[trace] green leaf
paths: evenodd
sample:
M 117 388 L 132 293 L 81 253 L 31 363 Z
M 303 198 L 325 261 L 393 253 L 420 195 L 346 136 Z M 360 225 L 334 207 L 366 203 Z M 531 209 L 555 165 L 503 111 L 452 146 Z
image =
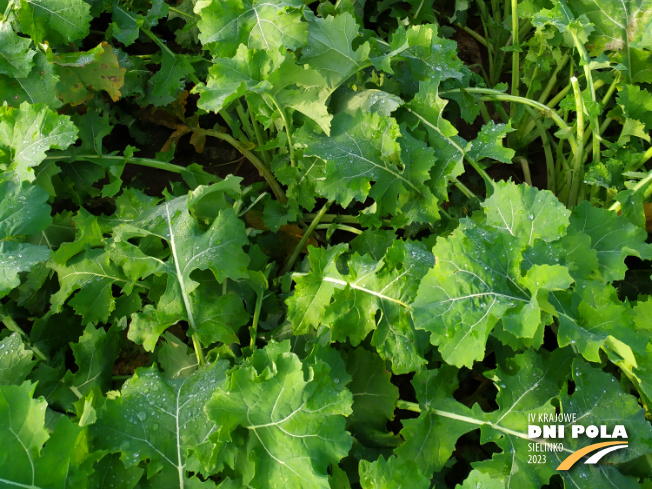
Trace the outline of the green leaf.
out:
M 424 339 L 414 328 L 409 306 L 415 295 L 417 285 L 432 263 L 432 257 L 420 243 L 396 241 L 383 257 L 379 259 L 369 254 L 362 255 L 354 254 L 345 262 L 349 273 L 345 275 L 338 270 L 337 260 L 347 249 L 342 245 L 326 250 L 311 248 L 308 257 L 312 270 L 304 276 L 295 275 L 296 284 L 294 295 L 287 300 L 289 317 L 295 334 L 303 334 L 322 324 L 330 327 L 332 341 L 350 341 L 355 346 L 365 339 L 368 334 L 373 331 L 371 342 L 383 359 L 392 362 L 392 370 L 396 373 L 405 373 L 417 370 L 424 362 Z
M 362 489 L 385 489 L 407 487 L 417 489 L 428 489 L 430 486 L 430 480 L 419 471 L 416 463 L 411 460 L 403 460 L 393 456 L 386 460 L 382 456 L 372 463 L 365 460 L 361 460 L 359 465 L 360 481 Z
M 47 41 L 51 46 L 73 42 L 88 36 L 91 19 L 90 6 L 82 0 L 21 0 L 16 14 L 22 31 L 27 34 L 37 43 Z
M 487 224 L 499 229 L 504 229 L 524 243 L 531 245 L 539 239 L 545 242 L 551 242 L 563 236 L 568 225 L 570 212 L 564 207 L 550 191 L 541 191 L 528 185 L 517 185 L 513 182 L 497 181 L 494 185 L 494 193 L 482 205 L 485 212 Z
M 242 43 L 232 57 L 217 58 L 210 68 L 205 87 L 202 83 L 192 90 L 200 95 L 199 107 L 216 112 L 227 106 L 233 101 L 245 95 L 249 90 L 256 91 L 262 81 L 266 79 L 272 71 L 278 68 L 282 60 L 279 51 L 251 50 Z
M 346 208 L 353 199 L 363 203 L 370 193 L 372 180 L 385 189 L 394 185 L 396 193 L 414 186 L 398 169 L 400 149 L 397 139 L 401 131 L 393 118 L 382 118 L 376 114 L 357 112 L 355 118 L 345 114 L 339 114 L 333 118 L 331 136 L 317 135 L 309 142 L 305 152 L 305 156 L 318 156 L 326 162 L 326 180 L 317 184 L 319 190 L 330 199 L 334 199 Z M 379 197 L 381 192 L 375 192 Z
M 619 301 L 616 290 L 597 281 L 592 281 L 579 284 L 579 289 L 570 298 L 568 294 L 553 294 L 550 301 L 560 313 L 559 320 L 558 342 L 561 347 L 571 344 L 589 361 L 600 362 L 600 349 L 604 350 L 612 361 L 617 364 L 623 361 L 635 366 L 634 351 L 644 355 L 646 345 L 641 343 L 636 331 L 632 326 L 631 310 L 629 306 Z
M 122 286 L 123 293 L 130 294 L 132 285 L 122 271 L 112 262 L 110 253 L 101 249 L 86 250 L 86 252 L 63 264 L 51 262 L 47 265 L 57 272 L 60 288 L 51 298 L 52 309 L 55 313 L 61 311 L 63 305 L 74 293 L 74 297 L 69 302 L 77 314 L 82 316 L 84 324 L 102 322 L 107 322 L 110 314 L 115 308 L 115 300 L 112 290 L 113 285 Z
M 546 353 L 538 354 L 531 349 L 510 359 L 493 371 L 488 372 L 484 375 L 494 381 L 494 385 L 498 388 L 497 402 L 499 410 L 486 414 L 488 420 L 494 425 L 486 424 L 481 427 L 481 443 L 492 441 L 498 444 L 502 452 L 494 455 L 490 461 L 478 463 L 475 467 L 486 469 L 491 468 L 517 487 L 525 487 L 529 484 L 540 486 L 546 483 L 560 462 L 552 463 L 548 459 L 546 464 L 528 464 L 527 456 L 529 439 L 526 435 L 529 424 L 536 424 L 529 421 L 528 414 L 533 414 L 538 418 L 539 414 L 555 412 L 552 402 L 562 390 L 564 382 L 569 375 L 572 361 L 566 350 L 556 350 L 551 356 Z M 562 460 L 569 454 L 568 450 L 557 454 Z M 475 415 L 480 415 L 480 410 L 476 410 Z
M 293 54 L 284 50 L 250 50 L 243 43 L 232 58 L 218 58 L 210 69 L 206 85 L 198 84 L 193 91 L 201 94 L 199 107 L 217 112 L 232 102 L 249 93 L 257 94 L 262 97 L 247 101 L 256 110 L 266 110 L 271 109 L 274 113 L 280 108 L 292 108 L 312 119 L 328 134 L 330 130 L 331 117 L 326 108 L 326 102 L 332 91 L 327 85 L 326 79 L 316 70 L 297 65 Z
M 137 262 L 141 265 L 125 271 L 134 279 L 152 274 L 163 274 L 167 280 L 167 286 L 157 306 L 147 306 L 143 313 L 134 316 L 130 327 L 129 338 L 144 346 L 149 351 L 153 351 L 159 336 L 169 326 L 181 320 L 187 320 L 192 333 L 198 332 L 202 338 L 210 343 L 217 340 L 229 343 L 236 340 L 234 329 L 242 323 L 243 313 L 227 295 L 209 307 L 202 305 L 201 297 L 209 297 L 190 276 L 194 270 L 211 270 L 219 283 L 228 278 L 235 280 L 245 277 L 249 259 L 242 249 L 249 243 L 242 223 L 231 208 L 222 209 L 205 232 L 188 212 L 186 197 L 180 197 L 145 212 L 138 218 L 115 229 L 122 257 L 120 261 L 124 267 Z M 169 248 L 169 258 L 164 261 L 154 256 L 149 256 L 127 240 L 148 235 L 165 241 Z M 218 324 L 224 324 L 225 328 L 215 329 Z M 231 308 L 220 313 L 221 307 Z
M 567 484 L 571 486 L 585 480 L 595 487 L 605 488 L 616 482 L 619 487 L 637 487 L 634 481 L 623 476 L 614 465 L 636 459 L 649 451 L 652 441 L 652 429 L 635 397 L 625 393 L 619 383 L 613 376 L 576 359 L 573 363 L 572 371 L 575 384 L 575 391 L 571 396 L 563 391 L 560 397 L 561 411 L 567 413 L 576 413 L 576 419 L 582 418 L 580 423 L 586 426 L 606 424 L 610 430 L 615 424 L 624 425 L 628 436 L 628 449 L 615 452 L 603 460 L 607 463 L 593 465 L 581 464 L 574 470 L 561 472 Z M 565 444 L 574 451 L 586 443 L 581 437 L 577 439 L 569 439 Z M 566 455 L 561 453 L 551 452 L 550 456 L 554 461 L 553 465 L 561 462 Z M 601 441 L 612 441 L 599 436 L 590 442 L 597 443 Z
M 400 433 L 405 441 L 402 445 L 395 449 L 395 454 L 402 460 L 411 460 L 415 462 L 420 473 L 430 478 L 433 472 L 442 469 L 453 453 L 457 439 L 464 434 L 478 427 L 463 420 L 471 415 L 471 410 L 454 399 L 453 394 L 458 386 L 457 369 L 445 364 L 440 370 L 421 370 L 414 378 L 412 382 L 421 408 L 421 413 L 417 419 L 402 419 L 403 428 Z M 439 413 L 452 413 L 454 416 L 443 416 Z M 463 415 L 462 420 L 456 419 Z
M 621 124 L 626 124 L 628 119 L 632 119 L 637 122 L 641 123 L 644 127 L 643 131 L 647 130 L 647 132 L 652 131 L 652 93 L 644 89 L 637 85 L 631 85 L 627 84 L 622 89 L 617 96 L 618 107 L 611 110 L 608 114 L 609 117 L 618 118 Z M 649 135 L 645 135 L 649 140 Z
M 104 457 L 94 465 L 94 470 L 88 480 L 89 487 L 100 489 L 132 489 L 136 486 L 144 471 L 141 467 L 132 467 L 126 468 L 117 455 L 109 455 Z
M 166 16 L 169 10 L 167 4 L 160 0 L 153 0 L 150 7 L 145 16 L 133 11 L 127 10 L 116 1 L 113 5 L 112 26 L 113 36 L 127 47 L 135 42 L 139 35 L 140 26 L 149 27 L 153 27 L 158 23 L 159 19 Z M 128 7 L 138 9 L 142 4 L 130 3 Z
M 0 385 L 0 433 L 2 437 L 4 447 L 0 454 L 0 482 L 13 487 L 33 487 L 36 481 L 37 475 L 35 464 L 44 444 L 49 437 L 48 433 L 44 426 L 47 403 L 43 398 L 31 399 L 36 386 L 27 382 L 19 386 L 7 385 Z
M 368 446 L 397 445 L 398 441 L 394 435 L 389 433 L 386 427 L 387 423 L 394 418 L 394 413 L 399 395 L 398 388 L 390 382 L 391 374 L 385 368 L 385 362 L 379 357 L 359 346 L 345 357 L 347 369 L 352 378 L 347 387 L 352 393 L 354 401 L 352 408 L 352 414 L 347 420 L 347 428 L 358 441 Z
M 652 21 L 652 3 L 648 0 L 609 0 L 605 1 L 591 0 L 574 0 L 569 3 L 567 8 L 577 15 L 585 15 L 594 26 L 594 30 L 589 38 L 591 50 L 596 53 L 602 53 L 606 51 L 623 51 L 625 59 L 630 47 L 647 48 L 652 48 L 652 36 L 649 30 L 649 26 Z
M 70 344 L 78 368 L 74 374 L 69 369 L 47 396 L 49 404 L 56 403 L 72 412 L 72 404 L 83 397 L 96 388 L 105 393 L 111 385 L 114 363 L 119 353 L 119 329 L 114 326 L 107 331 L 88 325 L 78 342 Z
M 139 35 L 141 26 L 143 22 L 142 16 L 133 12 L 127 10 L 116 2 L 113 7 L 112 23 L 114 38 L 126 46 L 129 46 L 135 42 Z
M 0 22 L 0 74 L 5 74 L 15 78 L 23 78 L 28 76 L 34 64 L 32 60 L 37 51 L 30 49 L 31 41 L 16 34 L 8 22 Z
M 178 55 L 168 50 L 163 50 L 161 65 L 160 69 L 149 80 L 149 89 L 145 100 L 155 106 L 163 106 L 172 103 L 176 98 L 178 93 L 183 90 L 185 84 L 184 80 L 195 72 L 187 55 Z
M 325 77 L 332 91 L 359 70 L 367 66 L 370 47 L 367 41 L 354 50 L 352 44 L 356 37 L 360 36 L 359 27 L 354 18 L 349 12 L 326 18 L 319 18 L 312 15 L 308 16 L 308 38 L 306 47 L 302 51 L 301 62 L 309 65 L 322 73 Z
M 412 26 L 407 30 L 401 26 L 392 34 L 389 47 L 385 48 L 386 54 L 372 59 L 375 67 L 391 74 L 395 73 L 390 65 L 392 58 L 400 56 L 401 61 L 405 62 L 409 71 L 414 79 L 418 81 L 455 79 L 462 80 L 468 77 L 470 72 L 457 56 L 457 44 L 453 41 L 439 37 L 437 33 L 437 25 L 424 25 Z
M 47 260 L 50 256 L 50 250 L 46 247 L 22 242 L 26 236 L 32 235 L 42 232 L 52 221 L 50 214 L 50 207 L 46 203 L 48 197 L 46 192 L 39 187 L 30 185 L 26 182 L 9 181 L 0 183 L 0 297 L 7 295 L 10 291 L 20 285 L 19 273 L 28 271 L 38 264 Z
M 485 158 L 488 158 L 505 163 L 511 163 L 512 159 L 515 155 L 515 150 L 502 146 L 502 141 L 509 133 L 515 131 L 511 127 L 511 123 L 505 124 L 496 124 L 492 120 L 482 127 L 476 138 L 467 145 L 466 154 L 472 160 L 477 162 Z
M 207 439 L 216 427 L 201 410 L 218 386 L 224 383 L 227 364 L 222 360 L 201 369 L 182 379 L 169 379 L 161 375 L 156 366 L 138 369 L 132 378 L 125 383 L 119 396 L 108 400 L 98 413 L 98 420 L 90 428 L 96 448 L 121 453 L 121 459 L 128 469 L 149 458 L 148 477 L 167 487 L 211 487 L 210 483 L 203 486 L 195 476 L 189 476 L 190 471 L 203 470 L 197 460 L 197 452 L 211 453 L 212 445 Z
M 443 166 L 440 175 L 445 176 L 457 177 L 464 172 L 463 160 L 465 148 L 468 143 L 458 135 L 457 129 L 444 117 L 443 113 L 448 101 L 438 96 L 439 84 L 439 77 L 433 80 L 419 83 L 419 91 L 407 106 L 418 119 L 427 133 L 427 139 L 429 143 L 437 152 L 437 157 L 440 161 L 439 165 Z
M 176 379 L 186 377 L 196 370 L 198 365 L 196 355 L 192 353 L 190 348 L 175 336 L 168 332 L 163 334 L 164 340 L 161 347 L 157 352 L 157 362 L 165 373 L 168 378 Z
M 46 418 L 46 424 L 55 426 L 50 438 L 46 443 L 35 466 L 38 473 L 36 487 L 84 487 L 92 469 L 92 463 L 96 460 L 97 456 L 93 451 L 89 441 L 87 429 L 72 421 L 67 416 L 60 416 L 56 422 L 52 421 L 49 424 Z
M 9 385 L 14 384 L 21 384 L 31 372 L 36 363 L 33 359 L 33 354 L 31 350 L 26 350 L 24 343 L 19 333 L 15 332 L 0 341 L 0 384 L 5 384 Z
M 594 208 L 589 202 L 584 202 L 575 208 L 570 218 L 570 229 L 580 231 L 590 236 L 591 240 L 591 248 L 596 251 L 599 263 L 599 270 L 603 280 L 607 282 L 623 279 L 627 268 L 624 261 L 627 256 L 635 256 L 645 259 L 652 257 L 652 245 L 645 243 L 647 234 L 644 230 L 633 225 L 627 219 L 605 209 Z
M 388 117 L 400 106 L 404 104 L 401 98 L 386 91 L 374 89 L 367 89 L 365 90 L 348 92 L 338 97 L 333 109 L 335 113 L 344 112 L 354 116 L 359 109 L 364 112 L 378 113 L 381 116 Z
M 536 346 L 543 342 L 542 312 L 546 311 L 548 290 L 564 290 L 573 282 L 567 269 L 559 265 L 543 265 L 531 268 L 523 277 L 520 267 L 522 259 L 521 243 L 506 230 L 491 230 L 475 225 L 465 218 L 451 237 L 438 240 L 432 252 L 437 257 L 435 266 L 422 280 L 413 306 L 416 327 L 432 332 L 431 342 L 438 346 L 444 360 L 452 365 L 472 367 L 473 362 L 484 357 L 485 345 L 490 332 L 502 317 L 502 328 L 516 338 L 533 339 Z M 521 220 L 527 220 L 526 216 L 521 216 Z
M 233 56 L 239 45 L 243 44 L 249 48 L 269 50 L 281 47 L 293 50 L 303 46 L 307 38 L 307 23 L 301 22 L 304 2 L 300 0 L 281 0 L 271 3 L 264 0 L 227 0 L 223 1 L 199 0 L 195 6 L 195 12 L 199 17 L 198 25 L 200 32 L 199 38 L 205 48 L 209 49 L 214 56 L 227 57 Z
M 75 142 L 77 135 L 77 129 L 67 116 L 58 114 L 41 104 L 31 105 L 24 101 L 18 109 L 10 107 L 0 107 L 0 164 L 5 165 L 6 169 L 15 171 L 22 180 L 34 180 L 35 176 L 32 168 L 41 163 L 46 157 L 45 152 L 51 148 L 64 149 Z
M 405 222 L 430 222 L 439 218 L 436 198 L 426 183 L 430 178 L 429 170 L 435 165 L 435 157 L 431 150 L 408 134 L 406 130 L 399 128 L 395 120 L 375 113 L 357 111 L 354 116 L 342 112 L 333 118 L 330 137 L 324 134 L 314 134 L 307 137 L 304 156 L 317 156 L 326 163 L 326 178 L 316 182 L 317 190 L 329 199 L 335 200 L 344 207 L 348 207 L 353 200 L 364 202 L 369 196 L 375 200 L 375 206 L 369 211 L 377 219 L 389 215 L 406 215 L 396 218 L 398 225 Z M 401 141 L 405 141 L 405 152 L 401 147 Z
M 58 81 L 58 76 L 54 73 L 53 66 L 47 60 L 47 56 L 38 50 L 33 58 L 33 67 L 26 77 L 18 79 L 4 75 L 0 75 L 0 91 L 3 95 L 3 100 L 13 107 L 19 107 L 24 101 L 33 104 L 45 104 L 54 109 L 60 106 L 61 102 L 56 98 L 55 87 Z
M 340 459 L 346 456 L 351 446 L 351 438 L 344 429 L 345 419 L 351 412 L 352 397 L 350 391 L 337 389 L 326 367 L 318 364 L 314 367 L 303 365 L 295 354 L 289 352 L 289 341 L 279 344 L 271 343 L 263 349 L 256 350 L 253 356 L 227 374 L 227 382 L 217 390 L 205 407 L 208 417 L 217 424 L 217 441 L 248 449 L 236 452 L 235 465 L 248 477 L 242 482 L 253 487 L 285 488 L 329 488 L 327 469 L 329 464 L 337 465 Z
M 484 472 L 474 469 L 464 481 L 462 485 L 457 484 L 455 489 L 505 489 L 505 484 L 503 480 L 502 481 L 503 473 L 492 473 Z

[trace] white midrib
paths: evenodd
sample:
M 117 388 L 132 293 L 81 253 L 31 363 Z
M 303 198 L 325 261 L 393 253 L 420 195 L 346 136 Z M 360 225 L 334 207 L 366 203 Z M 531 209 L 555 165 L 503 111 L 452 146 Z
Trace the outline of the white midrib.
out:
M 407 304 L 397 299 L 388 296 L 378 292 L 368 289 L 347 281 L 327 276 L 322 276 L 323 281 L 324 281 L 344 286 L 349 286 L 353 289 L 361 291 L 380 298 L 397 304 L 409 310 L 412 308 Z M 294 276 L 302 276 L 307 275 L 304 273 L 295 273 Z
M 177 456 L 178 461 L 177 466 L 179 481 L 179 485 L 180 489 L 184 489 L 184 469 L 186 465 L 182 464 L 181 453 L 180 429 L 179 422 L 179 400 L 181 391 L 182 383 L 177 394 L 176 399 L 176 413 L 175 417 L 176 427 L 176 434 Z
M 537 439 L 532 439 L 525 433 L 515 431 L 492 422 L 469 417 L 446 411 L 430 408 L 430 411 L 437 415 L 448 418 L 480 426 L 485 425 L 503 433 L 533 442 L 537 442 Z M 570 453 L 574 451 L 564 447 L 563 451 Z
M 40 487 L 32 484 L 33 485 L 28 485 L 8 480 L 0 478 L 0 483 L 9 485 L 10 486 L 28 489 L 41 489 Z
M 169 206 L 166 202 L 166 209 L 168 228 L 170 239 L 170 246 L 172 253 L 176 271 L 177 281 L 179 282 L 181 290 L 181 294 L 188 318 L 188 322 L 193 332 L 195 331 L 196 327 L 189 299 L 185 291 L 185 286 L 183 276 L 179 266 L 179 262 L 174 235 L 171 225 L 171 217 L 169 211 Z

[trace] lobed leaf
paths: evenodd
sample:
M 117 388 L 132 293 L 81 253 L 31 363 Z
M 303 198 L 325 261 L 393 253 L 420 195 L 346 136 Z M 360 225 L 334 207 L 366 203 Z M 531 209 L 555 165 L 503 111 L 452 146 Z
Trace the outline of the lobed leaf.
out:
M 336 465 L 348 452 L 351 446 L 350 436 L 344 429 L 346 416 L 350 415 L 352 399 L 349 391 L 337 389 L 327 369 L 319 361 L 314 367 L 304 366 L 295 354 L 289 352 L 289 341 L 279 344 L 271 343 L 263 349 L 256 350 L 251 358 L 227 373 L 227 382 L 217 390 L 205 408 L 209 418 L 217 424 L 216 441 L 247 447 L 246 451 L 238 451 L 235 455 L 235 464 L 244 476 L 244 483 L 254 487 L 285 488 L 303 488 L 307 484 L 315 488 L 329 488 L 327 469 L 329 464 Z

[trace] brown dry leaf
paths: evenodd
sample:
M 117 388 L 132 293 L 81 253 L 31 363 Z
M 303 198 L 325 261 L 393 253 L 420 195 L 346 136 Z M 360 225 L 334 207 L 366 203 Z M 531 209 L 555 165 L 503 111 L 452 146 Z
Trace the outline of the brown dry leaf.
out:
M 143 110 L 138 113 L 139 117 L 144 119 L 155 124 L 164 126 L 174 130 L 176 130 L 179 123 L 179 119 L 175 116 L 171 114 L 164 110 L 151 106 Z
M 286 257 L 294 250 L 304 235 L 304 231 L 296 224 L 290 224 L 280 227 L 279 231 L 263 237 L 260 244 L 263 249 L 268 255 L 278 259 Z M 248 225 L 257 230 L 269 230 L 264 223 L 261 211 L 255 210 L 251 210 L 246 213 L 245 218 Z M 316 247 L 320 245 L 313 236 L 310 236 L 301 252 L 306 254 L 308 245 Z
M 190 143 L 195 149 L 198 154 L 202 154 L 204 150 L 206 142 L 206 135 L 197 131 L 193 131 L 190 138 Z
M 652 231 L 652 203 L 645 203 L 644 205 L 643 203 L 645 217 L 646 221 L 646 230 L 648 231 Z
M 191 129 L 184 125 L 178 124 L 175 129 L 173 133 L 170 135 L 168 139 L 162 147 L 160 151 L 162 152 L 166 152 L 170 150 L 174 144 L 176 148 L 179 139 L 184 135 L 191 131 Z

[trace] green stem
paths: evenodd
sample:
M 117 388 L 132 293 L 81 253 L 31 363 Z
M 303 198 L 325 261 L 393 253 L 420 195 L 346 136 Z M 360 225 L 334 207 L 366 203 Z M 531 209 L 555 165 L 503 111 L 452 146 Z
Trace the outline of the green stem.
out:
M 288 140 L 289 154 L 291 167 L 296 167 L 296 161 L 294 151 L 292 132 L 287 116 L 285 112 L 274 97 L 270 95 L 269 97 L 279 112 L 283 121 L 285 128 Z
M 637 170 L 643 166 L 646 162 L 652 158 L 652 145 L 642 156 L 637 163 L 636 163 L 630 168 L 628 168 L 628 171 L 633 171 Z
M 489 123 L 492 120 L 485 103 L 482 100 L 478 105 L 479 110 L 485 124 Z
M 488 426 L 496 430 L 506 434 L 530 441 L 534 441 L 525 433 L 515 431 L 485 420 L 481 420 L 451 412 L 432 408 L 429 407 L 427 411 L 439 416 L 479 426 Z M 423 412 L 419 404 L 399 399 L 396 403 L 397 408 L 419 413 Z M 572 451 L 568 449 L 564 449 L 564 451 L 572 453 Z
M 559 72 L 568 61 L 570 55 L 564 55 L 555 69 L 545 88 L 541 94 L 538 100 L 539 103 L 545 104 L 551 107 L 555 107 L 558 102 L 553 100 L 548 103 L 546 102 L 549 95 L 552 90 L 556 85 Z M 534 127 L 534 123 L 531 119 L 527 125 L 521 126 L 518 132 L 518 140 L 522 141 L 526 135 L 530 135 Z M 563 98 L 571 87 L 567 86 L 564 90 Z M 529 98 L 529 89 L 526 98 Z
M 324 215 L 320 218 L 320 222 L 328 223 L 331 222 L 345 223 L 354 224 L 359 224 L 359 219 L 355 216 L 332 214 L 322 214 Z M 311 220 L 313 219 L 318 215 L 315 213 L 308 213 L 303 216 L 306 220 Z
M 451 177 L 451 180 L 456 187 L 470 200 L 475 200 L 481 203 L 481 199 L 473 192 L 460 181 L 455 177 Z
M 248 112 L 254 131 L 257 142 L 260 148 L 262 146 L 266 143 L 261 130 L 260 125 L 256 120 L 251 105 L 248 105 Z M 268 150 L 262 150 L 261 153 L 266 164 L 269 165 L 271 162 L 271 156 Z
M 646 188 L 644 194 L 645 198 L 649 197 L 652 193 L 652 176 L 652 169 L 646 177 L 638 182 L 632 189 L 635 193 L 647 185 L 651 185 Z M 621 212 L 622 206 L 620 202 L 617 201 L 609 207 L 609 211 Z M 652 148 L 647 151 L 651 153 Z
M 517 0 L 511 0 L 512 20 L 512 30 L 513 44 L 516 49 L 512 51 L 512 79 L 511 92 L 513 96 L 519 96 L 520 68 L 520 54 L 518 50 L 519 46 L 519 28 L 517 10 Z M 515 104 L 511 104 L 510 113 L 511 118 L 515 117 L 516 108 Z
M 117 382 L 121 381 L 125 381 L 130 379 L 134 376 L 130 375 L 114 375 L 113 377 L 112 375 L 112 380 Z
M 290 271 L 313 232 L 320 222 L 321 219 L 332 203 L 332 201 L 330 201 L 325 204 L 315 216 L 308 228 L 304 233 L 301 239 L 281 271 L 280 276 L 284 275 Z
M 328 229 L 332 227 L 344 231 L 354 234 L 358 235 L 362 234 L 362 231 L 358 229 L 348 225 L 342 224 L 320 224 L 314 229 Z
M 422 0 L 419 5 L 417 9 L 415 11 L 413 15 L 413 19 L 416 19 L 418 16 L 424 4 L 425 0 Z M 338 4 L 339 2 L 339 0 L 338 0 Z
M 261 290 L 257 295 L 252 324 L 249 330 L 250 332 L 250 345 L 252 348 L 255 347 L 255 343 L 257 335 L 257 328 L 259 323 L 265 291 Z
M 540 96 L 538 101 L 541 103 L 545 103 L 553 88 L 556 86 L 559 72 L 561 71 L 571 57 L 567 54 L 565 54 L 557 65 L 548 83 L 543 91 Z M 557 104 L 553 103 L 548 105 L 554 106 Z
M 246 134 L 248 139 L 252 142 L 255 138 L 255 133 L 253 128 L 250 122 L 248 113 L 245 110 L 240 99 L 235 105 L 236 111 L 240 120 L 243 129 Z
M 556 96 L 551 99 L 546 105 L 550 107 L 555 107 L 568 93 L 571 89 L 571 85 L 569 84 L 559 91 Z M 532 141 L 536 139 L 537 135 L 532 133 L 532 129 L 534 128 L 534 124 L 531 120 L 527 127 L 523 132 L 523 135 L 530 135 L 525 137 L 522 141 L 522 146 L 527 146 L 532 143 Z M 556 112 L 558 116 L 558 111 Z
M 548 189 L 556 195 L 556 177 L 555 164 L 546 129 L 540 121 L 533 109 L 525 107 L 536 126 L 543 146 L 546 163 L 547 183 Z
M 490 100 L 494 100 L 520 103 L 534 108 L 542 112 L 546 117 L 550 118 L 563 130 L 569 130 L 569 126 L 563 120 L 555 111 L 548 106 L 536 101 L 522 97 L 505 94 L 497 90 L 481 88 L 464 88 L 462 89 L 453 89 L 440 92 L 440 96 L 444 96 L 451 93 L 458 93 L 463 92 L 476 93 L 484 96 L 483 99 Z M 574 151 L 576 145 L 575 139 L 571 136 L 569 140 Z
M 601 103 L 604 108 L 609 101 L 611 97 L 615 91 L 620 80 L 620 72 L 618 72 L 613 81 L 610 85 L 601 102 Z
M 513 160 L 520 162 L 523 172 L 524 179 L 527 184 L 531 186 L 533 186 L 531 176 L 529 165 L 527 159 L 521 156 L 517 156 Z
M 135 157 L 131 157 L 116 155 L 92 155 L 88 154 L 78 155 L 72 155 L 60 154 L 55 156 L 49 156 L 44 159 L 49 160 L 61 160 L 63 159 L 85 161 L 90 160 L 108 160 L 125 161 L 125 163 L 133 164 L 167 171 L 179 174 L 186 168 L 175 164 L 167 163 L 152 159 Z
M 578 199 L 583 183 L 583 177 L 582 173 L 584 160 L 584 147 L 583 143 L 584 137 L 584 110 L 582 96 L 577 78 L 573 76 L 570 81 L 573 89 L 576 108 L 576 139 L 579 143 L 574 154 L 574 163 L 570 174 L 571 182 L 570 190 L 566 204 L 570 207 L 577 205 Z
M 486 48 L 488 47 L 487 39 L 476 32 L 466 26 L 463 25 L 459 23 L 455 23 L 454 26 L 462 30 L 468 34 L 472 37 L 478 42 Z
M 279 184 L 271 172 L 263 162 L 254 154 L 245 147 L 241 142 L 234 138 L 229 134 L 213 130 L 209 130 L 201 128 L 193 128 L 192 129 L 205 135 L 214 137 L 226 141 L 243 154 L 256 168 L 266 181 L 279 202 L 283 204 L 287 203 L 287 197 Z
M 205 359 L 202 347 L 196 332 L 191 335 L 191 336 L 196 356 L 198 362 L 198 366 L 201 367 L 205 365 Z
M 172 6 L 169 6 L 168 4 L 168 9 L 178 15 L 183 16 L 190 19 L 194 19 L 194 16 L 185 12 L 182 11 Z

